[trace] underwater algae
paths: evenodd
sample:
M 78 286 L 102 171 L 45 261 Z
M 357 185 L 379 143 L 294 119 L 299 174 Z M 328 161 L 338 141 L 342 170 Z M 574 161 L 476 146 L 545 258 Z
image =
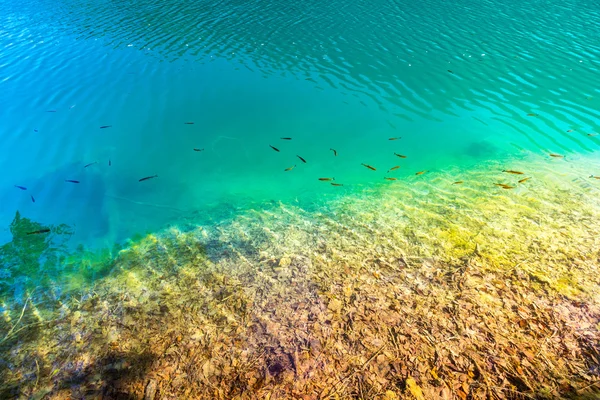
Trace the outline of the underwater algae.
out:
M 36 332 L 22 337 L 11 334 L 24 326 L 16 323 L 22 313 L 31 325 L 30 309 L 20 306 L 5 312 L 2 329 L 1 397 L 62 398 L 278 398 L 446 399 L 597 398 L 600 393 L 600 277 L 598 273 L 600 217 L 599 185 L 584 178 L 591 167 L 600 169 L 597 160 L 573 160 L 557 174 L 553 166 L 533 156 L 512 161 L 511 168 L 527 171 L 533 179 L 511 191 L 493 186 L 496 182 L 520 179 L 503 175 L 501 162 L 490 162 L 470 171 L 450 170 L 356 191 L 321 208 L 282 204 L 242 212 L 228 220 L 183 232 L 175 227 L 133 242 L 112 261 L 113 271 L 76 299 L 63 302 L 53 317 L 19 333 Z

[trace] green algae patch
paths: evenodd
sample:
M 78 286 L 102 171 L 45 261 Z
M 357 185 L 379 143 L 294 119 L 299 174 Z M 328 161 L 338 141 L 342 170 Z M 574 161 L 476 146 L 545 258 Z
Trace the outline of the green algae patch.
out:
M 5 305 L 2 349 L 7 368 L 1 372 L 2 397 L 25 396 L 54 399 L 94 397 L 249 399 L 258 398 L 340 399 L 345 398 L 404 399 L 457 398 L 461 399 L 592 398 L 599 396 L 600 288 L 597 236 L 600 226 L 599 188 L 581 178 L 592 161 L 573 162 L 567 175 L 558 176 L 535 159 L 523 159 L 518 168 L 532 173 L 526 187 L 508 180 L 501 164 L 489 163 L 474 171 L 431 172 L 426 178 L 354 191 L 320 209 L 284 204 L 243 212 L 229 220 L 185 232 L 173 228 L 132 241 L 110 261 L 112 271 L 79 297 L 59 304 L 51 317 L 35 317 L 33 304 L 26 302 L 26 307 Z M 502 179 L 516 188 L 507 190 L 494 185 Z M 459 175 L 464 184 L 453 186 Z

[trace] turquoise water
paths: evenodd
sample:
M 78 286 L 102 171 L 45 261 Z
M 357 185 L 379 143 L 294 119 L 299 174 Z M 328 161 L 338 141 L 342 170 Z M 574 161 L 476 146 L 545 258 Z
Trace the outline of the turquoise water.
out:
M 423 391 L 424 398 L 570 398 L 597 390 L 600 301 L 597 254 L 600 222 L 600 11 L 598 1 L 347 1 L 39 0 L 0 0 L 0 359 L 0 398 L 153 398 L 152 381 L 160 398 L 376 398 L 399 399 Z
M 73 228 L 70 244 L 103 249 L 138 234 L 185 222 L 214 221 L 237 210 L 280 201 L 308 206 L 325 204 L 331 198 L 389 182 L 382 178 L 415 179 L 414 174 L 425 169 L 431 175 L 457 165 L 467 169 L 478 161 L 531 152 L 543 157 L 553 152 L 572 158 L 598 150 L 600 138 L 588 135 L 600 129 L 600 10 L 594 1 L 541 2 L 459 1 L 302 2 L 106 1 L 5 1 L 0 4 L 0 116 L 3 145 L 0 151 L 0 240 L 11 241 L 9 226 L 16 213 L 43 224 L 65 224 Z M 322 177 L 333 177 L 343 188 L 317 180 Z M 377 172 L 365 168 L 362 163 L 377 167 Z M 159 177 L 140 182 L 141 178 L 155 175 Z M 393 152 L 408 156 L 400 160 Z M 401 169 L 385 172 L 398 164 Z

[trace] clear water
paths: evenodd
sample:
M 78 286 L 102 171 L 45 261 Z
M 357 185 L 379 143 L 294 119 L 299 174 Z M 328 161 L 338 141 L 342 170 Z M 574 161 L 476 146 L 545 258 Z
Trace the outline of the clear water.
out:
M 385 183 L 384 177 L 408 178 L 425 169 L 424 180 L 455 166 L 467 170 L 477 162 L 531 152 L 544 159 L 552 152 L 574 159 L 597 151 L 600 137 L 587 135 L 600 130 L 600 11 L 595 1 L 539 2 L 461 1 L 455 4 L 436 0 L 424 2 L 380 1 L 289 2 L 281 1 L 69 1 L 0 2 L 0 154 L 0 241 L 11 241 L 9 226 L 17 210 L 25 217 L 43 224 L 65 224 L 72 228 L 69 245 L 103 249 L 137 235 L 182 223 L 216 221 L 231 213 L 275 201 L 326 207 L 327 201 Z M 333 177 L 343 188 L 317 180 L 322 177 Z M 158 178 L 138 182 L 143 177 L 154 175 Z M 400 160 L 394 152 L 408 156 Z
M 188 398 L 194 394 L 230 399 L 240 389 L 240 398 L 290 398 L 292 385 L 313 394 L 338 387 L 342 398 L 372 398 L 364 391 L 368 381 L 377 395 L 413 392 L 409 378 L 423 387 L 426 399 L 461 386 L 465 398 L 568 398 L 597 388 L 600 299 L 597 254 L 600 223 L 600 113 L 600 8 L 596 0 L 537 1 L 347 0 L 320 1 L 66 0 L 0 0 L 0 359 L 0 398 L 142 398 L 151 377 L 158 379 L 160 398 Z M 371 371 L 386 364 L 389 381 L 379 380 Z M 221 396 L 210 375 L 219 370 Z M 390 372 L 393 357 L 407 364 Z M 402 340 L 411 345 L 389 357 Z M 320 348 L 324 351 L 314 358 L 306 351 Z

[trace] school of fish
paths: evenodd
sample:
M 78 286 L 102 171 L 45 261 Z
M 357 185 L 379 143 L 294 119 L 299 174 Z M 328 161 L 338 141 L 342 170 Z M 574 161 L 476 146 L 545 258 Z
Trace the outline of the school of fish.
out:
M 531 179 L 531 177 L 524 177 L 513 183 L 506 183 L 500 182 L 494 183 L 494 186 L 504 190 L 511 190 Z M 318 177 L 318 181 L 329 182 L 332 186 L 341 187 L 345 185 L 336 181 L 334 177 Z M 505 169 L 500 172 L 511 175 L 526 175 L 526 172 L 510 169 Z M 137 181 L 144 182 L 158 178 L 158 174 L 144 176 Z M 50 229 L 40 229 L 40 230 L 26 233 L 29 235 L 35 235 L 49 233 Z M 546 155 L 552 158 L 565 159 L 565 155 L 551 152 Z M 372 171 L 377 171 L 377 168 L 367 163 L 360 163 L 361 166 Z M 402 165 L 395 165 L 388 168 L 386 174 L 400 169 Z M 13 186 L 21 191 L 29 191 L 26 186 L 16 184 Z M 283 172 L 290 172 L 296 169 L 297 163 L 284 169 Z M 398 177 L 387 176 L 383 176 L 383 179 L 389 181 L 397 181 Z M 65 179 L 64 182 L 72 184 L 79 184 L 81 181 L 70 179 Z M 409 156 L 393 152 L 390 153 L 401 159 L 405 159 Z M 83 165 L 84 169 L 98 164 L 98 160 Z M 414 175 L 419 176 L 429 172 L 429 170 L 414 171 Z M 308 163 L 306 159 L 296 153 L 295 157 L 305 164 Z M 277 153 L 281 153 L 280 148 L 267 144 L 271 149 Z M 467 183 L 463 180 L 457 180 L 449 184 L 460 185 Z M 335 158 L 338 156 L 338 151 L 333 148 L 329 148 Z M 388 141 L 396 141 L 402 139 L 402 137 L 389 137 Z M 285 141 L 292 141 L 293 137 L 280 137 L 279 139 Z M 586 134 L 589 137 L 596 137 L 599 133 L 594 132 Z M 600 175 L 592 175 L 588 178 L 593 179 L 600 180 Z M 99 129 L 105 129 L 112 128 L 112 125 L 102 125 Z M 193 152 L 202 152 L 205 148 L 193 148 Z M 527 116 L 532 117 L 538 117 L 537 113 L 528 113 Z M 184 125 L 194 125 L 194 121 L 185 121 Z M 113 165 L 110 158 L 107 163 L 109 167 Z M 36 200 L 32 194 L 30 198 L 34 204 Z M 58 110 L 48 110 L 49 113 L 54 113 Z M 575 131 L 573 128 L 566 131 L 571 132 Z M 453 73 L 449 69 L 448 72 Z

